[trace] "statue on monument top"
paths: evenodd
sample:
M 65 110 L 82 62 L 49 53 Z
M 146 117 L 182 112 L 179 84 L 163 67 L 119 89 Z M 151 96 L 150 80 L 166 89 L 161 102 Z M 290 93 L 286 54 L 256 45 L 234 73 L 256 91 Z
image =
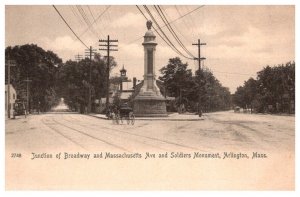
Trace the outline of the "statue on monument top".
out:
M 150 20 L 149 19 L 146 23 L 147 29 L 150 30 L 152 26 L 152 21 Z

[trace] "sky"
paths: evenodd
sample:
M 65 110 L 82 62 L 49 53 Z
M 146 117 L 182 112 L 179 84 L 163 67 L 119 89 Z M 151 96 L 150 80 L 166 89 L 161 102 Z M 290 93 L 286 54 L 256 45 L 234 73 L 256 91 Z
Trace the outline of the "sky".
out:
M 251 77 L 256 78 L 256 73 L 268 65 L 272 66 L 295 60 L 295 6 L 251 6 L 247 5 L 239 6 L 229 6 L 205 5 L 190 14 L 183 16 L 202 5 L 160 5 L 172 27 L 183 44 L 194 56 L 198 55 L 198 47 L 191 45 L 199 40 L 207 45 L 201 47 L 201 56 L 206 58 L 202 66 L 211 70 L 222 85 L 229 88 L 232 93 L 247 80 Z M 110 6 L 98 5 L 82 5 L 78 6 L 72 5 L 57 5 L 56 7 L 74 31 L 87 46 L 100 49 L 98 39 L 107 39 L 107 34 L 112 39 L 118 39 L 118 50 L 111 53 L 116 59 L 118 66 L 112 71 L 112 75 L 117 75 L 124 64 L 129 78 L 135 77 L 143 79 L 144 67 L 143 36 L 147 30 L 145 19 L 134 5 L 122 6 L 114 5 Z M 74 60 L 77 53 L 84 56 L 86 47 L 76 38 L 51 5 L 30 6 L 16 5 L 5 5 L 5 47 L 34 43 L 46 50 L 50 50 L 54 52 L 65 61 L 70 59 Z M 168 64 L 169 58 L 180 57 L 182 61 L 188 63 L 188 68 L 194 71 L 199 67 L 196 61 L 187 59 L 177 54 L 155 33 L 157 42 L 156 55 L 156 76 L 160 76 L 159 69 Z M 178 50 L 187 55 L 165 26 L 163 30 Z M 147 5 L 149 9 L 159 24 L 164 25 L 153 5 Z M 94 23 L 92 28 L 88 29 L 88 23 Z M 139 6 L 144 13 L 149 18 L 144 8 Z M 107 54 L 103 51 L 99 51 L 103 55 Z

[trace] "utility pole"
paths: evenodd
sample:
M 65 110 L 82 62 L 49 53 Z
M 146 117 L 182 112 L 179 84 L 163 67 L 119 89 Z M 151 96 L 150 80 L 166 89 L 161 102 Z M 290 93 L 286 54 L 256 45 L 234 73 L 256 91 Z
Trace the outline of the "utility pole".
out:
M 88 104 L 88 113 L 92 112 L 91 111 L 91 68 L 92 60 L 92 56 L 95 50 L 96 49 L 91 48 L 93 47 L 91 45 L 89 49 L 85 51 L 87 56 L 88 54 L 89 56 L 90 61 L 89 68 L 89 89 Z
M 76 56 L 75 54 L 75 59 L 78 63 L 82 58 L 82 55 L 78 54 Z
M 201 57 L 201 49 L 200 51 L 201 45 L 206 45 L 206 43 L 202 43 L 201 44 L 200 39 L 198 39 L 198 43 L 194 43 L 191 45 L 195 45 L 198 46 L 198 58 L 194 58 L 194 60 L 198 60 L 199 68 L 199 73 L 201 69 L 201 60 L 205 60 L 207 58 Z
M 27 82 L 26 83 L 26 87 L 27 101 L 27 106 L 26 110 L 27 112 L 25 113 L 29 114 L 29 110 L 30 112 L 29 107 L 29 94 L 30 96 L 29 87 L 29 82 L 32 82 L 32 80 L 29 80 L 27 76 L 27 79 L 23 81 Z
M 11 76 L 10 72 L 10 68 L 11 66 L 15 66 L 15 61 L 13 60 L 9 60 L 7 61 L 8 71 L 8 79 L 7 86 L 8 84 L 7 89 L 7 114 L 9 119 L 10 117 L 11 106 L 10 99 L 10 79 L 11 81 L 10 76 L 11 78 L 10 74 Z
M 198 46 L 198 58 L 193 58 L 196 60 L 198 60 L 199 67 L 198 69 L 199 77 L 201 77 L 201 61 L 207 59 L 203 57 L 201 57 L 201 45 L 206 45 L 206 43 L 202 43 L 201 44 L 200 39 L 198 39 L 198 43 L 194 43 L 191 45 L 195 45 Z M 201 79 L 199 79 L 199 93 L 198 108 L 198 113 L 200 118 L 202 115 L 201 97 L 201 89 L 200 87 L 201 83 Z
M 106 103 L 106 109 L 108 109 L 109 105 L 109 81 L 110 65 L 110 51 L 118 51 L 118 49 L 114 49 L 110 47 L 118 47 L 118 45 L 114 44 L 114 42 L 118 42 L 118 40 L 110 40 L 109 34 L 107 40 L 99 40 L 100 44 L 99 46 L 103 47 L 107 47 L 105 48 L 101 48 L 98 50 L 103 50 L 107 51 L 107 80 L 106 78 L 107 82 L 107 86 Z M 101 44 L 101 43 L 105 43 L 106 44 Z

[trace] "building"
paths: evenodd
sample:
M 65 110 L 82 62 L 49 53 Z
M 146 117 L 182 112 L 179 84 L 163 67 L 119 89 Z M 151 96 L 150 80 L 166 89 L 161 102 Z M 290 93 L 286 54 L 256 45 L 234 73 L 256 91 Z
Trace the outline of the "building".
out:
M 10 106 L 10 116 L 8 117 L 13 117 L 13 107 L 15 102 L 17 98 L 17 96 L 15 88 L 10 84 L 9 88 L 10 96 L 8 96 L 8 85 L 5 85 L 5 114 L 7 118 L 8 116 L 8 109 Z
M 132 82 L 129 78 L 128 80 L 127 74 L 126 76 L 127 71 L 124 67 L 124 64 L 123 67 L 120 71 L 120 77 L 121 79 L 118 94 L 119 98 L 122 103 L 129 102 L 130 98 L 134 92 L 135 90 L 136 83 L 137 81 L 135 77 L 134 77 Z
M 118 82 L 112 83 L 110 83 L 109 90 L 109 105 L 125 103 L 130 101 L 130 97 L 132 96 L 135 91 L 135 86 L 137 85 L 137 81 L 135 77 L 134 76 L 133 80 L 128 79 L 127 75 L 127 71 L 124 67 L 124 64 L 122 68 L 120 71 L 120 75 L 118 78 Z M 106 107 L 106 97 L 104 97 L 99 100 L 97 100 L 95 111 L 97 113 L 103 113 Z

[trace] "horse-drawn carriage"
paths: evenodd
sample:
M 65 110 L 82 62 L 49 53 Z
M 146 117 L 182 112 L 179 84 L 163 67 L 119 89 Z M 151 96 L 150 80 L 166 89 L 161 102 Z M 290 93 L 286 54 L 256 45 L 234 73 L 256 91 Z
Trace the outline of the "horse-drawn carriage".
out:
M 126 105 L 121 105 L 120 108 L 119 108 L 115 106 L 114 109 L 112 109 L 110 116 L 113 122 L 113 124 L 120 124 L 120 122 L 123 123 L 123 120 L 127 122 L 128 126 L 129 124 L 134 125 L 135 121 L 135 117 L 133 113 L 133 109 L 125 104 Z
M 27 115 L 26 108 L 24 102 L 20 100 L 16 100 L 13 106 L 14 111 L 13 114 L 14 119 L 16 116 L 25 115 L 25 119 L 26 117 L 26 113 Z

